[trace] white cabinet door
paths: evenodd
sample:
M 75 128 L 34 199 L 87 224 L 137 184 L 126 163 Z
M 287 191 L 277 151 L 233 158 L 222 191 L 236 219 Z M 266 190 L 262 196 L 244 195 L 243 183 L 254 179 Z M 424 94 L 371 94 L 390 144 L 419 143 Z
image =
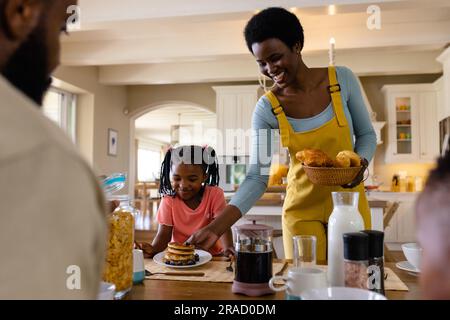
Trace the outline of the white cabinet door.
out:
M 217 151 L 219 155 L 238 156 L 246 156 L 250 154 L 251 134 L 251 122 L 253 111 L 257 102 L 258 96 L 258 90 L 259 86 L 253 85 L 247 86 L 228 86 L 212 87 L 216 92 L 216 101 L 217 127 L 219 131 L 218 144 Z
M 439 134 L 437 110 L 437 96 L 436 92 L 425 92 L 420 94 L 420 106 L 419 110 L 420 118 L 420 159 L 426 161 L 434 161 L 439 155 Z
M 388 140 L 386 152 L 386 163 L 403 163 L 434 162 L 439 153 L 438 101 L 437 84 L 414 84 L 410 85 L 385 85 L 382 90 L 385 95 L 385 104 L 388 123 Z
M 405 201 L 407 202 L 402 202 L 398 209 L 396 213 L 397 219 L 396 218 L 397 228 L 397 242 L 403 242 L 401 243 L 410 242 L 416 242 L 416 230 L 415 207 L 415 202 L 411 201 Z
M 387 96 L 388 132 L 388 142 L 386 156 L 386 161 L 391 163 L 400 162 L 413 162 L 419 158 L 419 107 L 417 94 L 405 91 L 406 92 L 401 92 L 389 93 Z
M 436 92 L 436 96 L 437 114 L 438 119 L 436 120 L 440 121 L 444 119 L 446 115 L 444 95 L 443 78 L 444 77 L 442 77 L 437 80 L 433 84 L 435 88 Z
M 235 151 L 236 147 L 236 143 L 234 135 L 234 131 L 236 124 L 237 100 L 236 96 L 234 94 L 225 93 L 218 95 L 216 108 L 217 118 L 217 128 L 219 131 L 217 151 L 219 155 L 233 155 Z
M 237 144 L 237 155 L 250 155 L 251 151 L 251 137 L 252 117 L 255 107 L 257 100 L 256 93 L 243 93 L 238 96 L 237 121 L 242 132 L 239 133 Z
M 398 237 L 397 226 L 398 225 L 397 221 L 397 217 L 394 213 L 394 215 L 391 219 L 388 226 L 385 226 L 384 231 L 385 232 L 384 239 L 385 242 L 397 242 Z
M 415 201 L 402 201 L 387 227 L 385 227 L 385 242 L 391 243 L 395 243 L 416 242 L 416 233 L 415 210 Z

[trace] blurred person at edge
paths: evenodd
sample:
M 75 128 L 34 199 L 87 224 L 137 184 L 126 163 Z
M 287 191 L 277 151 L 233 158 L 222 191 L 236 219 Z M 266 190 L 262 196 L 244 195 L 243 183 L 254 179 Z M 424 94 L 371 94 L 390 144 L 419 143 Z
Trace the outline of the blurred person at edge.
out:
M 51 82 L 50 75 L 59 64 L 60 34 L 66 31 L 67 7 L 78 4 L 76 0 L 0 0 L 0 182 L 0 201 L 2 205 L 0 212 L 0 299 L 95 299 L 99 288 L 106 245 L 106 235 L 107 229 L 104 198 L 97 179 L 86 162 L 80 156 L 71 142 L 61 130 L 43 115 L 39 107 Z
M 450 300 L 450 196 L 450 151 L 444 157 L 439 159 L 437 166 L 430 174 L 424 192 L 420 195 L 416 205 L 417 234 L 417 238 L 423 250 L 423 255 L 421 262 L 420 286 L 424 299 L 439 299 Z

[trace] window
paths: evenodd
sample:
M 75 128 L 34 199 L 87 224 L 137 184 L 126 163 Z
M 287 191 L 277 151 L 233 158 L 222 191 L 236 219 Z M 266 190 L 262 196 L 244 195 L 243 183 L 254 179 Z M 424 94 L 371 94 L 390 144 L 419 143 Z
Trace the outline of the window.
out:
M 146 182 L 150 181 L 154 181 L 159 178 L 160 174 L 162 160 L 161 157 L 161 146 L 150 143 L 146 141 L 139 140 L 138 147 L 137 157 L 138 175 L 138 181 L 142 181 Z
M 76 142 L 76 97 L 74 94 L 54 88 L 51 88 L 47 93 L 44 99 L 42 110 L 47 117 L 53 121 L 65 131 L 69 136 L 74 143 Z

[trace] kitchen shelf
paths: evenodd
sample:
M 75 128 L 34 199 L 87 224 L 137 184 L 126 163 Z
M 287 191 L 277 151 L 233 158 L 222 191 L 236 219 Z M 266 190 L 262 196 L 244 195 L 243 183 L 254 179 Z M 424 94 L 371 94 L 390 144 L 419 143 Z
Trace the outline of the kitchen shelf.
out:
M 396 110 L 397 113 L 411 113 L 411 110 Z
M 397 127 L 412 127 L 412 125 L 398 125 L 397 123 Z
M 397 139 L 398 142 L 408 142 L 412 141 L 412 139 Z

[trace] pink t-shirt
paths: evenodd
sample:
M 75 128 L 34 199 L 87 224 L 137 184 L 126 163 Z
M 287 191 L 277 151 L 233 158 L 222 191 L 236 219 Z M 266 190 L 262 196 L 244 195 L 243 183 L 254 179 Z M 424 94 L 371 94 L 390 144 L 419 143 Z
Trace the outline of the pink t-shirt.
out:
M 194 211 L 190 208 L 178 197 L 164 196 L 157 213 L 158 223 L 173 227 L 172 236 L 172 241 L 176 242 L 183 243 L 194 233 L 200 229 L 208 225 L 225 208 L 226 204 L 223 190 L 215 186 L 206 186 L 204 192 L 200 205 Z M 213 255 L 217 255 L 223 252 L 223 248 L 218 241 L 209 251 Z

